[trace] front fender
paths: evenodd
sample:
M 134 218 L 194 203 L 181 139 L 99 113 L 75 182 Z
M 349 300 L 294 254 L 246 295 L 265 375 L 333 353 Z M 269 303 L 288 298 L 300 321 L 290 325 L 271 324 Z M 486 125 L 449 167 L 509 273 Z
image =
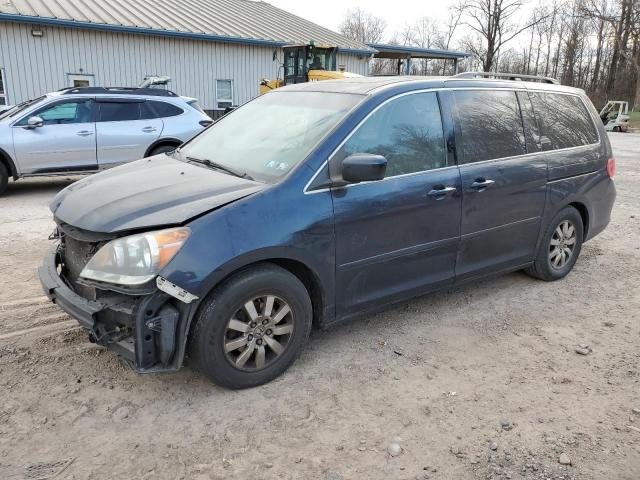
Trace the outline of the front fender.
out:
M 272 188 L 197 218 L 190 223 L 191 235 L 181 250 L 160 274 L 164 278 L 197 296 L 200 302 L 218 285 L 235 272 L 250 265 L 265 261 L 288 260 L 301 264 L 315 276 L 328 309 L 334 304 L 335 256 L 332 201 L 329 192 L 312 195 L 301 195 L 299 191 L 294 192 L 292 200 L 287 193 Z

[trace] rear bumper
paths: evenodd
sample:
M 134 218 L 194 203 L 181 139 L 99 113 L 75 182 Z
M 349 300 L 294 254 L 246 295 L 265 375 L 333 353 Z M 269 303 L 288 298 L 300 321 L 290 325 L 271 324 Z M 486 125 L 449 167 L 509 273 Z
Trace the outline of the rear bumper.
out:
M 91 301 L 85 298 L 74 291 L 58 273 L 60 261 L 57 252 L 53 251 L 47 255 L 38 271 L 41 284 L 44 292 L 50 300 L 75 319 L 87 330 L 91 341 L 116 352 L 135 370 L 141 373 L 178 370 L 181 366 L 184 356 L 184 342 L 180 342 L 181 338 L 180 332 L 184 332 L 183 320 L 190 318 L 190 310 L 177 307 L 167 295 L 159 291 L 148 295 L 134 296 L 119 294 L 109 295 L 106 300 Z

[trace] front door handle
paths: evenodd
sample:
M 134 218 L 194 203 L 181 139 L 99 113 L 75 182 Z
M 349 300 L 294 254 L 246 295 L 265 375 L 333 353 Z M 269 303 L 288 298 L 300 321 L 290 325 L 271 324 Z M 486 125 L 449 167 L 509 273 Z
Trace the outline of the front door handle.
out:
M 148 133 L 152 133 L 156 131 L 156 128 L 152 127 L 146 127 L 142 129 L 143 132 Z
M 443 198 L 448 195 L 457 191 L 458 190 L 454 187 L 435 186 L 434 188 L 427 193 L 427 195 L 438 200 Z
M 82 137 L 86 137 L 94 134 L 94 132 L 86 130 L 82 131 L 77 132 L 77 135 Z
M 476 190 L 479 192 L 481 192 L 485 190 L 489 187 L 495 184 L 495 181 L 487 179 L 481 178 L 477 178 L 470 186 L 471 189 Z

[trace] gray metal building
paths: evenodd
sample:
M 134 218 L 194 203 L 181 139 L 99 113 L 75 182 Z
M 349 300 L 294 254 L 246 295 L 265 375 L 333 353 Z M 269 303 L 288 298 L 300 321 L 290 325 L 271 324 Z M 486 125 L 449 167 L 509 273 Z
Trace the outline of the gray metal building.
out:
M 281 46 L 288 44 L 305 44 L 310 41 L 339 46 L 337 63 L 352 73 L 368 74 L 369 61 L 375 50 L 370 47 L 263 2 L 245 0 L 1 0 L 0 5 L 0 104 L 16 104 L 44 93 L 70 86 L 136 86 L 148 75 L 165 75 L 172 78 L 169 88 L 180 94 L 198 98 L 207 111 L 221 110 L 232 104 L 239 105 L 257 96 L 261 78 L 276 78 L 282 57 Z M 279 61 L 273 61 L 274 51 L 278 52 Z

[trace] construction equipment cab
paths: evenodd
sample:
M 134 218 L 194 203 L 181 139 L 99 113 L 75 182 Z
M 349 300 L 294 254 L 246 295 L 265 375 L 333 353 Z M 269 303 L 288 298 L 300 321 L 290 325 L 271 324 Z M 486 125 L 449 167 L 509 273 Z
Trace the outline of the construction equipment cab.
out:
M 308 44 L 288 46 L 283 47 L 284 61 L 278 71 L 278 78 L 274 80 L 263 79 L 260 84 L 260 95 L 280 87 L 293 84 L 324 80 L 359 77 L 360 75 L 347 72 L 337 67 L 336 62 L 337 46 L 317 45 L 312 41 Z M 281 68 L 283 72 L 283 78 L 280 77 Z M 274 53 L 274 59 L 278 58 Z
M 600 116 L 605 126 L 605 131 L 623 132 L 627 132 L 629 128 L 628 102 L 624 101 L 608 101 L 607 103 L 600 112 Z

